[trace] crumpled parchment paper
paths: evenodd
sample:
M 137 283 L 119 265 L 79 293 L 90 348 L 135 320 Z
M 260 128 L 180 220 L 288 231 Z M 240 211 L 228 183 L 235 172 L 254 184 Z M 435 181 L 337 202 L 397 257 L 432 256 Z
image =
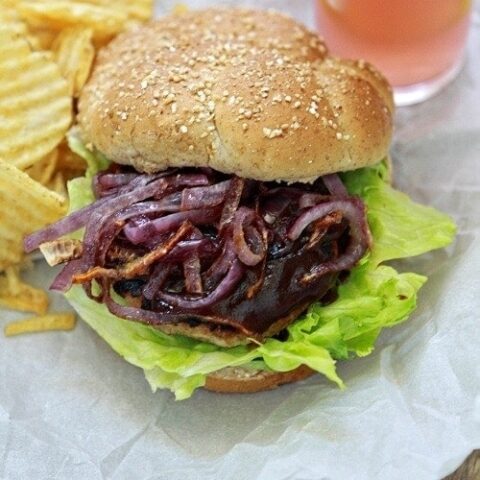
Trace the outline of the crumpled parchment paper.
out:
M 199 390 L 191 400 L 177 403 L 169 392 L 151 393 L 141 371 L 121 360 L 81 321 L 73 333 L 40 334 L 7 339 L 0 335 L 0 479 L 137 480 L 155 479 L 316 480 L 437 480 L 454 470 L 473 449 L 480 447 L 480 6 L 477 2 L 466 65 L 457 80 L 436 97 L 423 104 L 398 110 L 393 152 L 396 185 L 416 199 L 450 213 L 460 226 L 456 243 L 448 249 L 396 264 L 402 270 L 412 269 L 430 276 L 420 294 L 419 308 L 408 322 L 383 334 L 373 355 L 340 365 L 340 373 L 349 387 L 343 392 L 318 377 L 271 392 L 244 396 L 218 395 Z M 313 25 L 312 1 L 259 1 L 239 2 L 284 9 Z M 40 262 L 25 276 L 39 285 L 47 285 L 54 273 Z M 23 315 L 4 311 L 0 313 L 0 326 Z M 54 309 L 69 308 L 59 296 L 54 296 Z M 157 11 L 169 9 L 176 2 L 164 1 Z M 191 6 L 203 6 L 216 2 L 190 1 Z

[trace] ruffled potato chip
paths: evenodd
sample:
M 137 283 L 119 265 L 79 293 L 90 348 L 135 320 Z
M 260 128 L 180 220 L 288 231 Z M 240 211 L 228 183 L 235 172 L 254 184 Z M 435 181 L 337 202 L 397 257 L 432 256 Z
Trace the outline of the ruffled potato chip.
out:
M 68 93 L 68 86 L 53 58 L 53 54 L 45 52 L 34 52 L 28 41 L 9 23 L 0 25 L 0 159 L 19 168 L 24 169 L 34 164 L 48 154 L 62 141 L 71 122 L 72 101 Z
M 153 0 L 118 0 L 115 2 L 111 2 L 111 0 L 84 0 L 85 3 L 89 3 L 95 5 L 114 8 L 126 13 L 130 19 L 134 19 L 144 21 L 152 18 L 153 12 Z
M 58 147 L 32 166 L 25 170 L 25 171 L 30 177 L 44 186 L 47 186 L 52 179 L 55 174 L 55 171 L 57 167 L 58 159 L 59 156 Z
M 79 95 L 88 78 L 95 55 L 95 49 L 107 43 L 118 33 L 152 17 L 154 0 L 121 0 L 114 2 L 107 0 L 38 0 L 34 1 L 0 0 L 0 307 L 28 311 L 42 315 L 47 312 L 48 298 L 45 292 L 22 282 L 19 277 L 19 267 L 24 264 L 23 240 L 24 236 L 60 218 L 67 210 L 66 181 L 84 174 L 86 166 L 85 161 L 70 150 L 64 137 L 72 121 L 72 100 Z M 43 319 L 19 325 L 20 329 L 44 328 Z M 48 326 L 52 317 L 46 317 Z
M 65 198 L 49 190 L 12 165 L 0 160 L 0 271 L 20 263 L 23 258 L 23 240 L 24 236 L 42 227 L 59 219 L 66 211 L 66 203 Z
M 52 45 L 52 49 L 54 53 L 55 59 L 60 68 L 62 74 L 69 84 L 69 93 L 74 97 L 78 97 L 89 76 L 92 65 L 95 55 L 95 50 L 92 42 L 93 32 L 91 28 L 69 28 L 62 31 L 55 40 Z
M 29 27 L 28 30 L 29 31 L 28 38 L 29 41 L 32 45 L 35 50 L 49 50 L 58 34 L 57 30 L 52 30 L 45 28 L 38 27 L 38 28 L 33 27 Z
M 127 24 L 129 18 L 127 13 L 116 7 L 116 2 L 108 2 L 108 6 L 100 5 L 96 5 L 79 1 L 53 0 L 55 1 L 22 1 L 18 2 L 17 8 L 24 20 L 30 25 L 37 28 L 46 28 L 59 31 L 66 28 L 73 27 L 77 27 L 92 28 L 95 40 L 102 40 L 109 39 L 123 30 Z

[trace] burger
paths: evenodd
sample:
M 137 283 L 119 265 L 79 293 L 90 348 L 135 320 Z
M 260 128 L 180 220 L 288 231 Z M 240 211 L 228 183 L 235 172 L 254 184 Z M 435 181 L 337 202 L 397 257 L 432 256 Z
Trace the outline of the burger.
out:
M 88 162 L 87 174 L 69 183 L 71 212 L 68 216 L 25 239 L 27 252 L 40 247 L 50 265 L 64 264 L 51 288 L 64 292 L 79 315 L 128 361 L 144 369 L 152 388 L 170 388 L 178 398 L 188 398 L 198 386 L 220 392 L 255 392 L 304 378 L 318 371 L 342 387 L 334 362 L 370 353 L 381 330 L 405 320 L 416 305 L 416 293 L 426 278 L 413 273 L 398 273 L 384 261 L 416 255 L 449 244 L 456 229 L 449 218 L 430 208 L 418 205 L 390 186 L 388 150 L 392 134 L 392 90 L 383 76 L 368 63 L 331 57 L 321 37 L 278 12 L 237 9 L 211 9 L 162 18 L 118 37 L 99 53 L 90 79 L 79 100 L 79 122 L 70 135 L 70 147 Z

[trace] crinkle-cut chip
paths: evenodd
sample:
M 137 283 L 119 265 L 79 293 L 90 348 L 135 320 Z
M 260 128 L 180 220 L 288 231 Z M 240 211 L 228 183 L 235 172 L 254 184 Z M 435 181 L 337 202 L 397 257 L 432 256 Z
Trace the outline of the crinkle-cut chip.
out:
M 45 315 L 38 317 L 34 317 L 9 323 L 5 326 L 4 331 L 5 336 L 9 337 L 26 333 L 32 333 L 56 330 L 72 330 L 75 326 L 75 314 L 71 312 L 64 312 L 62 313 L 58 313 Z
M 66 186 L 67 180 L 63 172 L 61 171 L 57 171 L 51 180 L 47 183 L 47 188 L 56 193 L 65 199 L 69 198 Z
M 39 315 L 44 315 L 48 309 L 49 301 L 47 293 L 43 290 L 35 288 L 27 284 L 20 279 L 18 268 L 14 267 L 9 267 L 0 277 L 0 307 L 35 313 Z
M 49 190 L 32 179 L 25 173 L 13 166 L 0 160 L 0 271 L 10 266 L 20 263 L 23 257 L 23 240 L 24 236 L 47 225 L 56 221 L 66 213 L 66 200 L 56 193 Z
M 33 46 L 34 50 L 49 50 L 51 47 L 53 42 L 58 35 L 58 31 L 45 28 L 40 28 L 30 27 L 29 30 L 28 40 Z
M 55 59 L 60 68 L 62 74 L 69 84 L 69 94 L 75 97 L 78 97 L 89 76 L 92 65 L 95 55 L 95 50 L 92 43 L 93 31 L 91 28 L 77 27 L 79 28 L 68 28 L 60 32 L 52 45 L 52 49 L 54 53 Z
M 28 31 L 26 24 L 22 20 L 21 16 L 19 14 L 15 9 L 14 6 L 7 2 L 0 1 L 0 24 L 4 25 L 8 24 L 9 27 L 15 32 L 21 34 L 27 35 Z
M 0 25 L 6 26 L 8 23 L 8 27 L 13 31 L 25 37 L 25 38 L 34 50 L 44 50 L 49 49 L 51 44 L 58 32 L 42 28 L 28 27 L 15 7 L 18 2 L 15 0 L 0 0 Z
M 83 0 L 87 3 L 99 6 L 112 7 L 118 10 L 125 12 L 129 18 L 144 21 L 152 18 L 153 14 L 153 0 L 117 0 L 113 4 L 111 0 Z
M 0 24 L 0 159 L 24 169 L 34 164 L 55 148 L 61 142 L 71 122 L 72 99 L 68 94 L 68 86 L 57 65 L 52 60 L 52 52 L 34 52 L 28 42 L 8 25 Z
M 54 1 L 19 1 L 17 7 L 22 17 L 28 24 L 38 28 L 49 28 L 59 31 L 65 28 L 72 27 L 89 27 L 93 29 L 95 39 L 100 39 L 111 38 L 116 34 L 123 30 L 128 19 L 128 15 L 123 11 L 116 8 L 116 2 L 109 2 L 109 6 L 95 5 L 79 1 L 52 0 Z
M 39 51 L 41 46 L 39 40 L 28 28 L 27 24 L 22 19 L 18 11 L 14 8 L 15 6 L 13 2 L 8 2 L 4 0 L 0 0 L 0 23 L 4 28 L 7 27 L 13 32 L 24 37 L 32 47 L 32 48 Z
M 0 0 L 0 9 L 3 10 L 9 9 L 14 10 L 18 2 L 17 0 Z
M 54 176 L 58 164 L 59 152 L 58 148 L 57 148 L 51 152 L 44 157 L 33 165 L 24 171 L 33 179 L 44 186 L 47 186 Z

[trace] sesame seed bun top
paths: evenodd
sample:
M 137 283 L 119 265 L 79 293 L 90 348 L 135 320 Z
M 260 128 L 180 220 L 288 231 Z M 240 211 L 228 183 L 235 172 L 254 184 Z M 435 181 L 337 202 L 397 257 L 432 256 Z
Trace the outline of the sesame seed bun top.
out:
M 114 162 L 134 165 L 137 170 L 151 173 L 173 166 L 211 167 L 223 172 L 260 180 L 310 181 L 323 174 L 360 168 L 380 161 L 387 153 L 391 138 L 393 105 L 391 90 L 385 78 L 366 62 L 341 60 L 330 56 L 322 39 L 290 18 L 277 12 L 236 9 L 210 9 L 177 16 L 168 16 L 121 35 L 99 53 L 91 78 L 79 100 L 79 122 L 84 138 Z

